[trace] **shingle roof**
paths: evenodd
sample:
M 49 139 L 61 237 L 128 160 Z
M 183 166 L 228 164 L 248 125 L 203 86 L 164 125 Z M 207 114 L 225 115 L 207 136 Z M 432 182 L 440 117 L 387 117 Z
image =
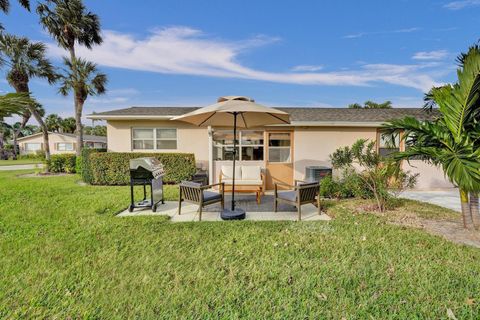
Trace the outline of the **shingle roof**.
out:
M 290 114 L 291 121 L 300 122 L 309 122 L 313 121 L 328 122 L 333 122 L 337 121 L 346 122 L 382 122 L 407 116 L 412 116 L 420 120 L 428 120 L 438 116 L 438 112 L 435 110 L 432 112 L 426 112 L 420 108 L 403 108 L 381 109 L 360 109 L 338 108 L 312 108 L 280 107 L 276 109 L 282 110 Z M 131 108 L 120 109 L 93 114 L 95 116 L 177 116 L 199 109 L 194 107 L 129 107 Z

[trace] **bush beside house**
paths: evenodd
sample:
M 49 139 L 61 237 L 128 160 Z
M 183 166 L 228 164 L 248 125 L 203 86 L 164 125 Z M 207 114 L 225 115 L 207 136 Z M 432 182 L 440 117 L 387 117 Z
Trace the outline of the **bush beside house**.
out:
M 46 162 L 46 165 L 51 173 L 75 173 L 76 171 L 76 156 L 73 154 L 59 154 L 55 155 L 52 155 L 50 160 Z
M 95 185 L 126 185 L 130 182 L 129 163 L 130 159 L 142 157 L 154 157 L 160 160 L 164 166 L 165 172 L 163 180 L 166 184 L 178 183 L 183 180 L 189 179 L 196 171 L 195 160 L 194 154 L 186 153 L 127 153 L 105 152 L 99 152 L 88 150 L 83 152 L 81 157 L 77 162 L 77 166 L 81 173 L 83 181 Z

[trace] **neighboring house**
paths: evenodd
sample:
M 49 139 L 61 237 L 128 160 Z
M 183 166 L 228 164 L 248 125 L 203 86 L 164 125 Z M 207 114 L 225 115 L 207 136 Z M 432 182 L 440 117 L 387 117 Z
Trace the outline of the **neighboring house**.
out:
M 49 145 L 51 154 L 72 153 L 76 152 L 76 137 L 74 134 L 64 133 L 49 132 Z M 43 133 L 38 133 L 28 136 L 22 137 L 17 139 L 21 156 L 22 155 L 29 154 L 44 150 Z M 98 149 L 107 149 L 107 137 L 101 136 L 84 135 L 84 143 L 86 147 Z
M 272 189 L 274 180 L 291 184 L 294 179 L 303 179 L 305 172 L 305 168 L 312 165 L 331 166 L 329 155 L 339 147 L 352 145 L 357 139 L 363 138 L 376 141 L 379 153 L 387 153 L 396 150 L 403 150 L 403 144 L 393 150 L 388 148 L 382 138 L 381 125 L 388 120 L 410 116 L 425 120 L 434 117 L 436 113 L 428 113 L 420 109 L 405 108 L 381 109 L 312 108 L 277 108 L 290 114 L 291 125 L 271 126 L 239 130 L 238 161 L 243 165 L 260 165 L 267 170 L 267 189 Z M 231 128 L 199 127 L 176 121 L 170 121 L 172 117 L 184 114 L 197 108 L 175 107 L 132 107 L 88 115 L 90 119 L 107 121 L 107 130 L 108 150 L 114 152 L 186 152 L 195 154 L 197 166 L 209 171 L 210 182 L 218 181 L 219 172 L 222 164 L 230 164 L 233 156 L 233 132 Z M 405 170 L 420 174 L 416 189 L 431 189 L 444 188 L 453 186 L 444 178 L 442 170 L 418 160 L 402 163 Z

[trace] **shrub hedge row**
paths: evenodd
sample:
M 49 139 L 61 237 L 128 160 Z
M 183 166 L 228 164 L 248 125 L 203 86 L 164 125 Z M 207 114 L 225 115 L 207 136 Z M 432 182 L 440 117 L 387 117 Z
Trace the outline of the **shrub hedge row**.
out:
M 51 155 L 51 159 L 50 160 L 46 162 L 46 165 L 51 173 L 75 173 L 76 171 L 76 158 L 75 154 L 57 154 L 55 155 Z
M 97 152 L 90 150 L 83 152 L 81 158 L 77 161 L 78 165 L 81 169 L 82 178 L 85 182 L 96 185 L 124 185 L 129 183 L 130 179 L 129 164 L 129 160 L 133 158 L 144 157 L 154 157 L 160 160 L 164 166 L 165 174 L 163 179 L 164 183 L 178 183 L 183 180 L 190 178 L 196 171 L 194 154 L 186 153 L 128 153 L 106 152 Z

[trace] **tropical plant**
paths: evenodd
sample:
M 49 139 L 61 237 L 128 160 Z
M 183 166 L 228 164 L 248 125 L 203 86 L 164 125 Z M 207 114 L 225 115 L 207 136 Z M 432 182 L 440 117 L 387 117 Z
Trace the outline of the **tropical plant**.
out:
M 332 165 L 335 169 L 349 170 L 353 170 L 355 163 L 359 166 L 361 171 L 358 176 L 373 195 L 376 202 L 377 209 L 381 212 L 385 211 L 388 200 L 402 191 L 415 185 L 417 179 L 417 175 L 412 175 L 407 172 L 402 171 L 399 164 L 381 156 L 376 149 L 376 142 L 363 139 L 359 139 L 350 147 L 348 146 L 337 149 L 330 157 Z
M 365 102 L 363 106 L 361 104 L 357 103 L 355 103 L 348 105 L 348 108 L 353 109 L 390 109 L 393 107 L 391 101 L 386 101 L 382 103 L 377 103 L 369 100 Z
M 106 126 L 102 125 L 97 125 L 97 126 L 90 127 L 92 126 L 85 126 L 84 129 L 84 133 L 90 135 L 102 136 L 106 136 L 107 135 L 107 131 Z
M 75 118 L 71 117 L 66 117 L 68 118 L 61 119 L 60 124 L 60 132 L 65 133 L 75 133 L 76 127 L 76 123 Z
M 425 97 L 430 106 L 437 105 L 442 117 L 434 121 L 421 122 L 413 118 L 406 118 L 392 121 L 384 126 L 391 132 L 404 131 L 406 150 L 393 156 L 398 160 L 416 157 L 428 162 L 441 166 L 445 174 L 452 183 L 459 187 L 463 221 L 464 227 L 471 229 L 480 226 L 480 217 L 478 213 L 478 193 L 480 189 L 480 89 L 480 51 L 478 46 L 474 46 L 465 54 L 461 54 L 457 59 L 460 63 L 457 73 L 458 80 L 456 83 L 434 88 Z
M 48 131 L 53 132 L 59 132 L 61 126 L 62 120 L 63 119 L 56 114 L 49 114 L 45 119 L 45 123 L 47 127 Z
M 54 67 L 46 57 L 46 47 L 43 43 L 37 42 L 31 42 L 28 38 L 11 35 L 0 34 L 0 52 L 2 61 L 7 70 L 7 82 L 15 89 L 17 93 L 30 93 L 29 84 L 31 78 L 41 78 L 46 79 L 51 85 L 55 82 L 58 76 L 55 71 Z M 48 139 L 48 131 L 46 126 L 39 111 L 39 104 L 29 104 L 28 108 L 22 116 L 28 121 L 28 116 L 33 115 L 35 119 L 39 124 L 42 129 L 44 142 L 46 159 L 50 159 L 50 153 Z
M 0 11 L 2 11 L 4 13 L 8 13 L 10 8 L 10 1 L 8 0 L 0 0 Z M 20 4 L 22 6 L 29 11 L 30 11 L 30 1 L 28 0 L 18 0 L 18 1 Z M 0 30 L 2 30 L 4 29 L 2 24 L 0 24 Z
M 33 103 L 32 99 L 26 94 L 9 93 L 5 95 L 0 95 L 0 159 L 5 159 L 5 137 L 7 133 L 11 130 L 11 126 L 4 122 L 4 118 L 9 117 L 15 114 L 20 114 L 25 111 L 28 106 Z
M 83 128 L 81 122 L 83 104 L 91 91 L 85 91 L 85 83 L 81 82 L 85 75 L 85 69 L 81 70 L 76 68 L 86 64 L 85 60 L 77 59 L 76 52 L 76 44 L 82 45 L 90 49 L 93 45 L 100 44 L 102 40 L 100 33 L 100 22 L 98 16 L 87 10 L 81 0 L 48 0 L 39 4 L 37 8 L 41 23 L 44 27 L 56 41 L 60 47 L 66 49 L 69 53 L 69 58 L 66 64 L 70 69 L 66 78 L 70 78 L 70 85 L 61 87 L 73 91 L 75 110 L 77 145 L 76 153 L 80 157 L 83 144 Z M 106 80 L 103 76 L 103 92 Z M 100 90 L 96 90 L 97 93 L 102 93 Z
M 107 78 L 105 74 L 98 72 L 96 64 L 90 62 L 80 58 L 74 60 L 73 62 L 65 58 L 64 61 L 66 68 L 65 72 L 60 81 L 61 85 L 59 91 L 62 95 L 66 96 L 73 91 L 75 102 L 75 113 L 76 127 L 75 131 L 77 136 L 77 145 L 82 145 L 83 141 L 83 128 L 81 122 L 83 107 L 88 96 L 92 96 L 104 94 L 106 91 Z M 77 148 L 77 153 L 79 152 L 80 148 Z

